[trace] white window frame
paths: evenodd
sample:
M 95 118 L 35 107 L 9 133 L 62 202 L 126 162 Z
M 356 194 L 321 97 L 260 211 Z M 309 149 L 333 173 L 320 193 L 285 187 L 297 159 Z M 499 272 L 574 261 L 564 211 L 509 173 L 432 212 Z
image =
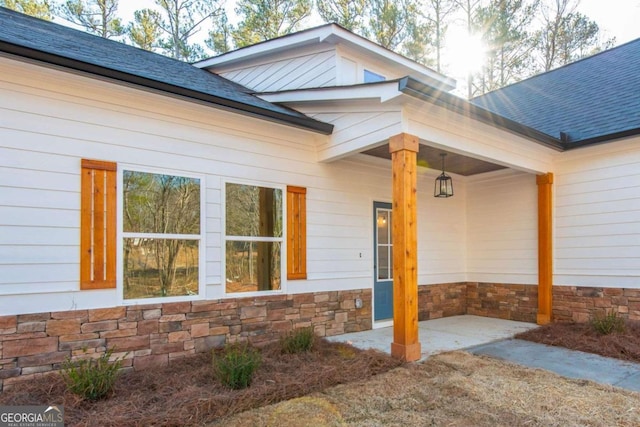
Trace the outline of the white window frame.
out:
M 206 183 L 205 176 L 177 170 L 154 168 L 118 163 L 117 188 L 118 188 L 117 197 L 117 285 L 118 299 L 121 305 L 135 305 L 177 302 L 199 300 L 205 299 L 206 261 Z M 123 217 L 124 200 L 123 193 L 124 171 L 176 176 L 196 179 L 200 181 L 200 235 L 188 234 L 163 234 L 161 238 L 175 239 L 198 240 L 198 295 L 192 295 L 161 297 L 128 299 L 124 299 L 124 267 L 123 262 L 124 238 L 158 238 L 156 233 L 139 233 L 123 232 Z
M 286 221 L 287 217 L 286 196 L 286 185 L 277 184 L 269 182 L 254 181 L 248 180 L 227 180 L 223 179 L 221 188 L 222 206 L 221 214 L 222 218 L 221 247 L 221 273 L 224 296 L 229 298 L 252 297 L 270 295 L 285 294 L 287 286 L 286 275 L 286 256 L 287 252 L 286 241 Z M 227 184 L 234 184 L 277 189 L 281 191 L 282 197 L 282 219 L 283 228 L 281 237 L 230 236 L 226 235 L 226 188 Z M 248 292 L 227 292 L 226 261 L 227 256 L 226 251 L 226 245 L 227 241 L 245 241 L 268 242 L 280 242 L 281 253 L 280 258 L 280 289 L 275 290 Z

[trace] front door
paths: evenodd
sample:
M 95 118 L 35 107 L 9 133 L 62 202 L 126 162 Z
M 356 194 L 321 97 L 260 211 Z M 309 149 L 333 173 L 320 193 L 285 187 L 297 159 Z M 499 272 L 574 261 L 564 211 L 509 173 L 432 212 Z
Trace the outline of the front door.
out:
M 392 206 L 390 203 L 374 202 L 374 302 L 374 321 L 389 320 L 393 318 L 393 254 L 392 231 Z

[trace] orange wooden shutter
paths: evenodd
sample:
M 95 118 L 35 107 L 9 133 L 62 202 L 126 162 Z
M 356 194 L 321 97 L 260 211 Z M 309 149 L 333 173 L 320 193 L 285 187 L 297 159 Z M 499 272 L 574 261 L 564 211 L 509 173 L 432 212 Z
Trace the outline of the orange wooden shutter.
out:
M 81 198 L 81 242 L 80 277 L 82 290 L 112 288 L 116 288 L 116 163 L 82 159 Z
M 291 280 L 307 278 L 306 263 L 306 188 L 292 186 L 288 186 L 287 191 L 287 279 Z

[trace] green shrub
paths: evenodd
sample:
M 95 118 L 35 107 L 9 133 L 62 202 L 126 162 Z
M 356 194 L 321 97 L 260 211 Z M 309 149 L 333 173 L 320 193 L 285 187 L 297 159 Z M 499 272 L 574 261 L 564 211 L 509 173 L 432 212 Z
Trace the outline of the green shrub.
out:
M 287 354 L 291 354 L 305 352 L 311 350 L 315 339 L 315 335 L 312 327 L 296 329 L 281 337 L 280 343 L 282 352 Z
M 625 321 L 616 311 L 612 311 L 602 314 L 596 314 L 591 322 L 593 328 L 599 333 L 603 335 L 607 335 L 616 332 L 624 332 L 626 326 Z
M 114 350 L 113 348 L 108 350 L 97 359 L 90 358 L 73 361 L 69 358 L 63 362 L 62 367 L 61 374 L 69 390 L 75 394 L 82 397 L 87 400 L 93 401 L 98 400 L 106 396 L 111 390 L 118 376 L 119 376 L 123 358 L 118 358 L 112 362 L 109 362 Z
M 240 389 L 248 387 L 251 383 L 254 374 L 261 364 L 261 354 L 255 349 L 245 344 L 233 344 L 225 346 L 223 350 L 218 353 L 214 352 L 212 361 L 214 376 L 224 385 L 232 389 Z

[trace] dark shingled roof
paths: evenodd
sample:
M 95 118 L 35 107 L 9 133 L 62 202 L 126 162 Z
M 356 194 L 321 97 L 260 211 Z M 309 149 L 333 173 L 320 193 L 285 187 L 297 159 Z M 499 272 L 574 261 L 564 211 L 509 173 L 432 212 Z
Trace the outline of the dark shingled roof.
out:
M 249 89 L 190 64 L 53 23 L 38 19 L 0 7 L 0 51 L 130 83 L 208 103 L 238 112 L 326 134 L 332 133 L 333 126 L 310 118 L 294 110 L 265 101 L 251 94 Z
M 471 100 L 472 103 L 551 136 L 562 140 L 565 149 L 632 135 L 640 134 L 640 39 L 631 42 L 497 90 Z

